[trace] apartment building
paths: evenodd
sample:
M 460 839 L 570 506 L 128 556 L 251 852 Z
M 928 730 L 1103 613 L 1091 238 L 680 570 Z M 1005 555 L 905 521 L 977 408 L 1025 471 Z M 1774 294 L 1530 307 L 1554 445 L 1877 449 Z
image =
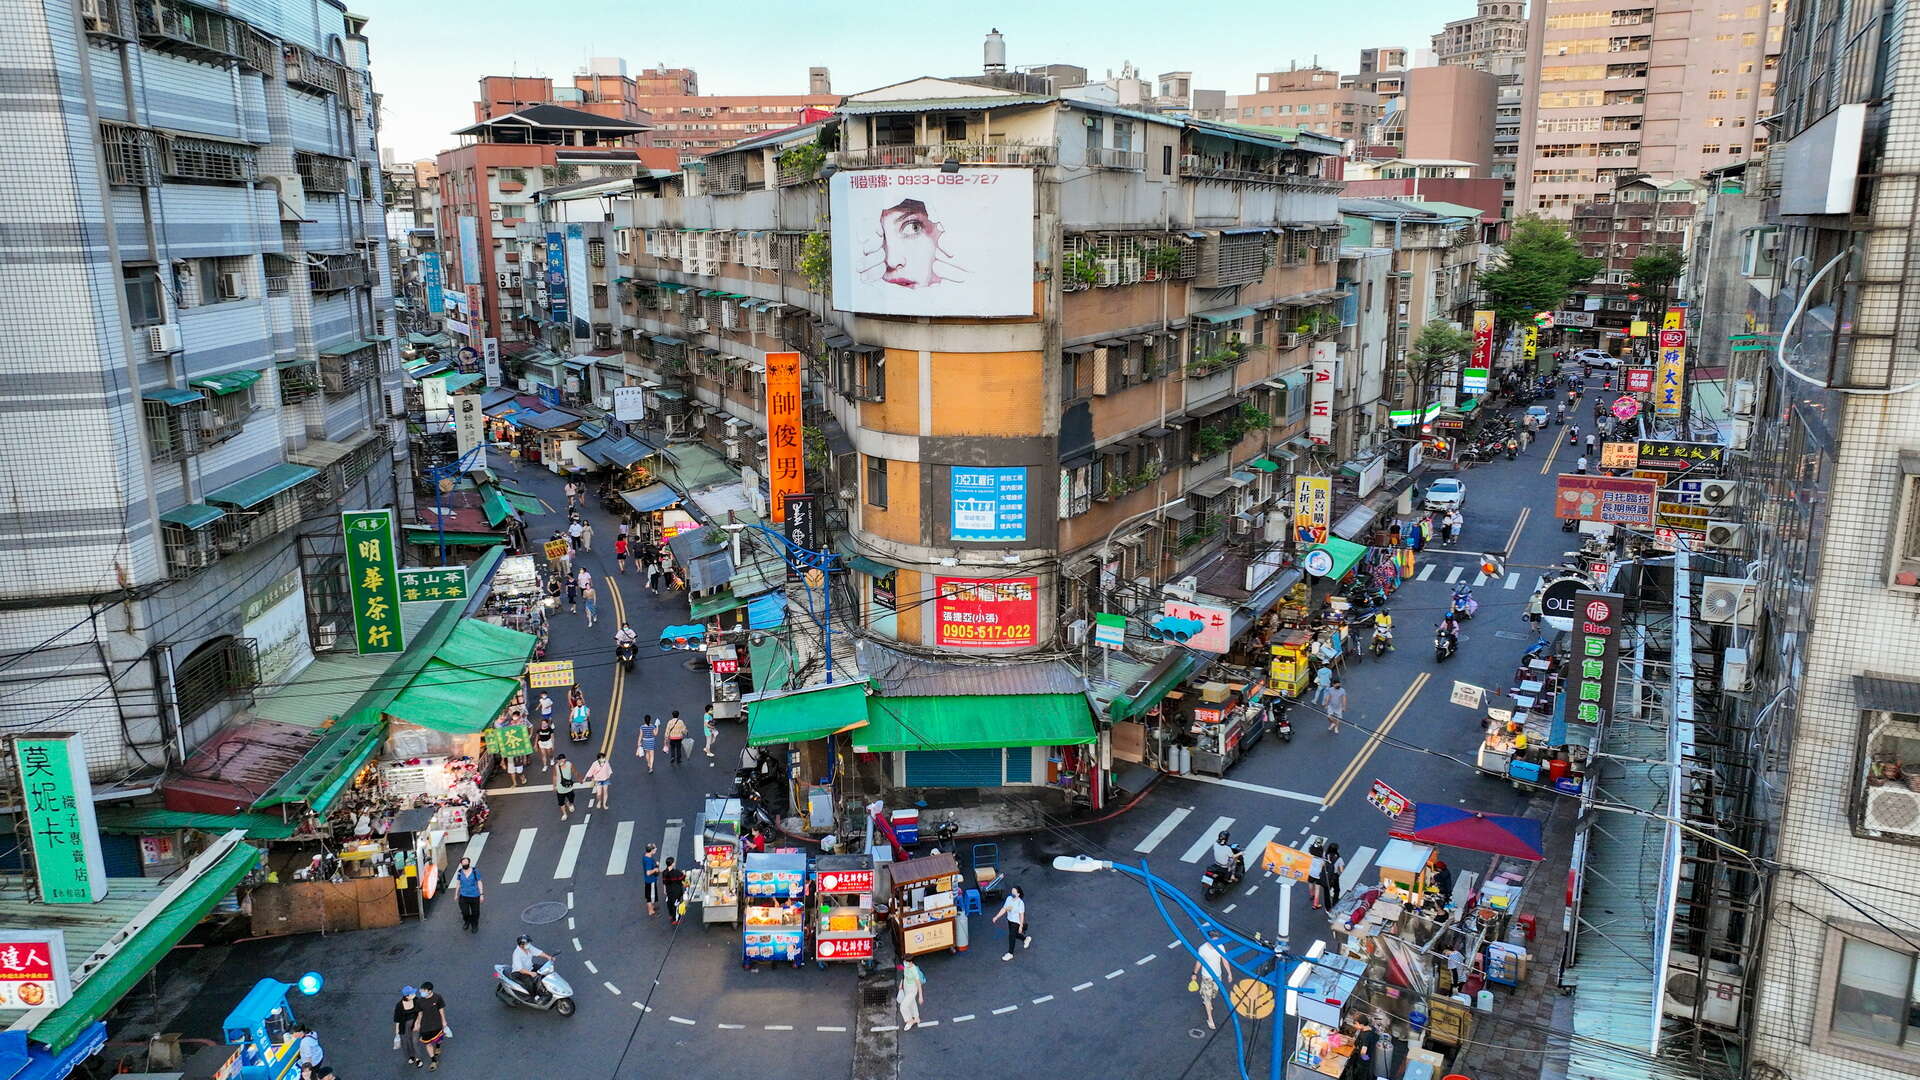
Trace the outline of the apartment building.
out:
M 339 510 L 393 504 L 397 464 L 381 384 L 396 362 L 374 90 L 363 21 L 336 3 L 229 10 L 173 0 L 17 7 L 8 26 L 15 64 L 36 72 L 36 94 L 15 101 L 0 147 L 11 181 L 0 186 L 6 296 L 57 301 L 12 304 L 14 328 L 0 344 L 16 424 L 0 435 L 13 501 L 3 525 L 8 569 L 0 618 L 11 703 L 0 707 L 10 728 L 78 732 L 100 790 L 147 791 L 228 719 L 248 709 L 255 687 L 285 679 L 335 642 L 341 610 Z
M 1619 0 L 1567 0 L 1533 6 L 1529 28 L 1516 198 L 1519 210 L 1565 219 L 1578 207 L 1610 192 L 1619 180 L 1644 173 L 1661 180 L 1693 177 L 1746 156 L 1766 140 L 1755 122 L 1771 113 L 1784 0 L 1716 0 L 1671 10 Z
M 1412 159 L 1467 161 L 1476 165 L 1474 176 L 1491 176 L 1495 160 L 1494 143 L 1497 89 L 1495 76 L 1464 66 L 1421 67 L 1404 72 L 1406 90 L 1400 101 L 1397 118 L 1386 119 L 1381 126 L 1396 137 L 1388 142 L 1399 147 L 1401 157 Z
M 699 93 L 697 76 L 691 69 L 644 69 L 635 79 L 635 104 L 647 113 L 654 134 L 653 145 L 674 150 L 682 161 L 818 119 L 840 99 L 832 92 L 827 68 L 811 67 L 806 94 L 713 95 Z
M 1633 345 L 1652 345 L 1628 340 L 1632 320 L 1646 320 L 1665 298 L 1633 286 L 1632 264 L 1640 255 L 1663 248 L 1685 251 L 1692 247 L 1696 213 L 1708 190 L 1703 183 L 1682 178 L 1663 182 L 1643 176 L 1620 180 L 1613 192 L 1576 207 L 1568 228 L 1585 256 L 1601 260 L 1603 268 L 1582 300 L 1594 318 L 1592 327 L 1562 327 L 1563 335 L 1576 344 L 1620 352 Z M 1671 293 L 1678 297 L 1687 284 L 1683 279 Z
M 1375 125 L 1384 112 L 1379 94 L 1370 90 L 1341 86 L 1341 75 L 1329 69 L 1311 68 L 1256 74 L 1254 93 L 1237 95 L 1227 113 L 1236 111 L 1239 124 L 1292 127 L 1345 140 L 1364 143 L 1370 141 Z
M 1477 0 L 1475 16 L 1446 23 L 1441 32 L 1432 36 L 1432 46 L 1437 62 L 1443 66 L 1463 66 L 1495 74 L 1500 58 L 1520 55 L 1525 51 L 1528 28 L 1525 3 L 1515 0 Z
M 1451 409 L 1470 396 L 1460 392 L 1458 377 L 1424 386 L 1407 370 L 1407 351 L 1423 326 L 1437 320 L 1471 327 L 1476 274 L 1484 257 L 1489 226 L 1483 221 L 1486 211 L 1425 198 L 1416 202 L 1389 199 L 1348 197 L 1338 200 L 1346 247 L 1385 250 L 1391 253 L 1391 286 L 1388 296 L 1392 333 L 1388 342 L 1386 404 L 1393 409 L 1419 408 L 1436 401 Z

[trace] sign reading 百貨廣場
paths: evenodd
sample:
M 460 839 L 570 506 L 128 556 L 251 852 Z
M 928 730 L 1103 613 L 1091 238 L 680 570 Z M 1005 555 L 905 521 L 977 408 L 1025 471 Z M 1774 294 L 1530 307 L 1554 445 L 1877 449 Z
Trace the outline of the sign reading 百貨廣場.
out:
M 768 465 L 769 507 L 775 524 L 784 523 L 789 495 L 803 494 L 805 488 L 800 355 L 796 352 L 769 352 L 764 355 Z
M 1564 691 L 1571 697 L 1566 713 L 1568 718 L 1595 725 L 1610 714 L 1614 696 L 1614 675 L 1619 653 L 1624 598 L 1617 594 L 1583 591 L 1576 595 L 1573 623 L 1573 650 Z
M 346 511 L 342 516 L 349 598 L 353 609 L 357 650 L 360 654 L 401 652 L 405 650 L 404 633 L 399 614 L 398 570 L 391 510 Z
M 82 740 L 80 735 L 62 733 L 13 737 L 12 748 L 29 833 L 28 847 L 41 901 L 51 904 L 96 902 L 106 897 L 107 885 Z
M 397 571 L 401 603 L 436 601 L 468 598 L 467 568 L 462 566 L 445 567 L 403 568 Z

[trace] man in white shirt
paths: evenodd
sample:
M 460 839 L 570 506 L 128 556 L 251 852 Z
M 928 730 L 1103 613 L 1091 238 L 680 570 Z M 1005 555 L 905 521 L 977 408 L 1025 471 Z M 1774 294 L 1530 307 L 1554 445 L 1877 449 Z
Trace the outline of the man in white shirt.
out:
M 551 960 L 551 956 L 532 943 L 527 936 L 521 935 L 517 939 L 511 962 L 510 973 L 526 988 L 536 1001 L 543 996 L 535 963 L 536 959 Z
M 1232 983 L 1232 969 L 1219 945 L 1220 935 L 1218 931 L 1208 931 L 1208 940 L 1197 949 L 1198 958 L 1193 970 L 1193 978 L 1197 980 L 1209 1028 L 1214 1030 L 1217 1026 L 1214 1016 L 1214 1002 L 1220 996 L 1223 989 L 1230 990 Z

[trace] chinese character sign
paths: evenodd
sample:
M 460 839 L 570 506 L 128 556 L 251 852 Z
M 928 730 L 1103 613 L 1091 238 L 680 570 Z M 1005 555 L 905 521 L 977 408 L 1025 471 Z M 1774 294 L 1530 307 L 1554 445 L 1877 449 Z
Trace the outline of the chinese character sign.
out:
M 454 412 L 457 453 L 462 460 L 469 460 L 467 455 L 472 454 L 468 470 L 486 467 L 486 417 L 482 409 L 481 397 L 477 394 L 453 395 L 450 400 Z M 435 383 L 441 380 L 427 380 Z
M 1026 539 L 1027 479 L 1025 467 L 975 468 L 954 466 L 950 471 L 951 538 L 955 540 L 993 541 L 1020 541 Z
M 1203 628 L 1184 643 L 1192 650 L 1222 654 L 1230 650 L 1231 611 L 1224 607 L 1190 603 L 1173 599 L 1163 601 L 1162 616 L 1166 618 L 1199 621 Z
M 0 1009 L 26 1009 L 57 1008 L 67 1003 L 70 987 L 64 931 L 49 929 L 26 931 L 0 931 Z
M 1650 393 L 1654 382 L 1654 372 L 1652 368 L 1644 367 L 1632 367 L 1625 369 L 1625 385 L 1628 392 L 1633 393 Z
M 1725 461 L 1725 448 L 1722 444 L 1660 440 L 1644 440 L 1638 443 L 1637 468 L 1669 474 L 1695 473 L 1699 475 L 1717 474 Z
M 769 504 L 774 523 L 784 523 L 788 496 L 804 493 L 805 486 L 800 368 L 800 355 L 796 352 L 770 352 L 765 355 L 766 420 L 767 424 Z
M 552 323 L 558 325 L 567 325 L 569 317 L 568 306 L 568 289 L 564 237 L 559 231 L 551 231 L 546 234 L 545 259 L 549 318 Z
M 29 832 L 29 846 L 41 899 L 47 903 L 94 903 L 106 897 L 106 879 L 81 736 L 70 734 L 53 734 L 38 736 L 19 736 L 12 743 Z
M 1004 648 L 1033 646 L 1037 641 L 1037 578 L 968 579 L 936 577 L 936 607 L 937 643 L 941 645 L 980 648 Z
M 451 599 L 465 599 L 468 595 L 467 568 L 462 566 L 447 567 L 404 568 L 397 571 L 401 603 L 427 602 Z
M 482 731 L 484 749 L 499 757 L 524 757 L 533 754 L 533 743 L 528 724 L 520 723 L 490 727 Z
M 1615 682 L 1614 675 L 1619 653 L 1624 597 L 1614 594 L 1582 591 L 1576 595 L 1573 621 L 1574 645 L 1565 692 L 1571 696 L 1566 712 L 1569 718 L 1594 725 L 1610 713 L 1614 698 Z
M 1302 543 L 1320 543 L 1325 541 L 1330 524 L 1331 510 L 1331 482 L 1329 477 L 1297 477 L 1295 481 L 1294 504 L 1295 539 Z
M 362 654 L 403 652 L 406 646 L 399 611 L 400 598 L 392 510 L 371 510 L 342 513 L 349 598 L 353 606 L 357 651 Z
M 1476 310 L 1473 314 L 1472 330 L 1473 348 L 1471 363 L 1463 370 L 1460 390 L 1465 393 L 1481 393 L 1487 389 L 1489 369 L 1491 365 L 1494 345 L 1495 313 L 1490 310 Z
M 1656 359 L 1653 392 L 1653 410 L 1656 416 L 1676 417 L 1682 414 L 1686 366 L 1686 333 L 1683 327 L 1684 309 L 1675 308 L 1668 311 L 1659 338 L 1659 347 Z
M 1658 487 L 1657 481 L 1639 478 L 1560 474 L 1556 480 L 1555 518 L 1649 527 L 1653 526 Z
M 1521 350 L 1522 359 L 1530 364 L 1535 361 L 1537 355 L 1538 337 L 1538 327 L 1531 324 L 1523 328 Z
M 1331 442 L 1333 431 L 1333 414 L 1336 374 L 1336 345 L 1331 342 L 1317 342 L 1314 346 L 1310 371 L 1308 437 L 1317 444 L 1326 445 Z
M 485 337 L 483 341 L 483 363 L 484 385 L 490 388 L 498 388 L 503 380 L 498 337 Z
M 444 272 L 441 253 L 437 252 L 427 252 L 422 255 L 423 275 L 429 314 L 443 315 L 445 310 L 444 289 Z

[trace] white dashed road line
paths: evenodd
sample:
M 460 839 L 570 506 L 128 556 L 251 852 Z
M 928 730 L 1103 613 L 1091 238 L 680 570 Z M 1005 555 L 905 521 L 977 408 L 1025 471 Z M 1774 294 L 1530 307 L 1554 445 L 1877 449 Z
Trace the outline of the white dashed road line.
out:
M 1322 804 L 1322 796 L 1308 794 L 1231 779 L 1202 776 L 1195 774 L 1183 777 L 1185 780 L 1204 783 L 1263 794 L 1316 805 Z M 1211 845 L 1211 831 L 1203 838 L 1206 843 Z M 1234 819 L 1223 819 L 1230 822 Z
M 1134 848 L 1135 853 L 1148 854 L 1155 850 L 1175 828 L 1179 826 L 1191 812 L 1189 808 L 1175 808 Z
M 746 1025 L 722 1023 L 715 1025 L 722 1030 L 744 1030 Z
M 1125 974 L 1124 969 L 1117 969 L 1103 976 L 1107 980 L 1112 980 Z
M 844 1033 L 847 1029 L 843 1026 L 833 1026 L 819 1025 L 814 1029 L 818 1032 L 829 1033 Z
M 1091 982 L 1083 982 L 1083 983 L 1073 986 L 1071 991 L 1078 992 L 1083 991 L 1091 988 L 1094 984 Z
M 965 1014 L 965 1015 L 954 1017 L 952 1022 L 956 1024 L 967 1022 L 976 1019 L 975 1014 Z
M 673 1022 L 689 1026 L 697 1026 L 696 1021 L 678 1016 L 669 1016 L 669 1020 Z
M 583 962 L 589 973 L 598 974 L 598 968 L 590 959 Z
M 1135 961 L 1136 966 L 1142 966 L 1156 959 L 1157 954 L 1148 954 Z
M 1231 914 L 1237 907 L 1237 903 L 1235 904 L 1230 904 L 1223 910 L 1223 914 Z
M 1031 1004 L 1037 1005 L 1046 1003 L 1054 1000 L 1054 995 L 1049 994 L 1031 1000 Z M 1090 983 L 1084 985 L 1091 986 Z M 1074 989 L 1080 989 L 1078 986 Z
M 583 951 L 582 945 L 577 937 L 571 939 L 571 943 L 575 951 L 578 952 Z
M 1016 1005 L 1011 1005 L 997 1009 L 992 1010 L 992 1015 L 1003 1015 L 1017 1010 L 1020 1007 Z
M 770 1024 L 764 1026 L 764 1030 L 773 1031 L 789 1031 L 793 1030 L 792 1025 L 774 1025 Z
M 603 982 L 603 984 L 609 992 L 616 996 L 620 996 L 621 992 L 618 987 L 610 982 Z

